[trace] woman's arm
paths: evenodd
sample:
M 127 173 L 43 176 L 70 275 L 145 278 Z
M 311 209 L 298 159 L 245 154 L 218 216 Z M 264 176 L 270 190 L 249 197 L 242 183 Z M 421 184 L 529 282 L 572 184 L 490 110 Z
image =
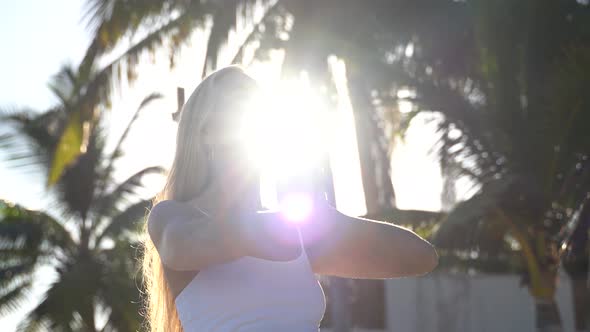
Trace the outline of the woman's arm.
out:
M 249 215 L 225 215 L 215 219 L 207 217 L 199 213 L 188 204 L 171 200 L 167 200 L 158 203 L 152 209 L 148 218 L 148 231 L 164 265 L 174 270 L 200 270 L 208 266 L 233 260 L 247 255 L 272 260 L 291 260 L 298 256 L 300 251 L 299 242 L 296 231 L 270 214 L 253 213 Z
M 438 256 L 432 245 L 411 231 L 398 226 L 378 221 L 348 216 L 339 212 L 333 208 L 328 206 L 320 208 L 321 212 L 316 218 L 301 226 L 306 248 L 314 273 L 352 278 L 381 279 L 425 274 L 433 270 L 438 263 Z

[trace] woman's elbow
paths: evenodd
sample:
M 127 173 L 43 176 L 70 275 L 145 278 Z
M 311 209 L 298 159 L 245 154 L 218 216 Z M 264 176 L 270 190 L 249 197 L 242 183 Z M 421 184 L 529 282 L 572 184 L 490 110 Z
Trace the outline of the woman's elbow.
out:
M 177 244 L 170 244 L 170 242 L 164 242 L 160 251 L 160 258 L 163 265 L 173 270 L 181 271 L 192 270 L 196 270 L 197 268 L 198 262 L 196 257 L 192 257 L 189 260 L 185 251 L 179 249 L 180 246 Z
M 414 271 L 414 275 L 424 275 L 432 271 L 437 267 L 439 258 L 435 248 L 428 243 L 424 243 L 423 247 L 416 254 L 414 262 L 415 262 Z

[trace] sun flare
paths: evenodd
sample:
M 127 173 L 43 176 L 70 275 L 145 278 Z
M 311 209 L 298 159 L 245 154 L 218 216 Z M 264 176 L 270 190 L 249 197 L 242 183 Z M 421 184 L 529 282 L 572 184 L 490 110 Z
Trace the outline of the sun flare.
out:
M 325 119 L 325 109 L 321 102 L 320 96 L 314 93 L 302 83 L 288 81 L 281 83 L 279 87 L 272 90 L 264 95 L 273 97 L 265 100 L 256 100 L 250 112 L 245 113 L 242 125 L 241 132 L 246 148 L 257 166 L 265 170 L 272 170 L 278 174 L 286 175 L 291 174 L 315 165 L 325 149 L 324 137 L 329 128 Z
M 273 193 L 261 193 L 263 204 L 268 207 L 281 207 L 282 203 L 277 202 L 272 196 L 276 196 L 276 183 L 309 172 L 318 167 L 323 155 L 328 153 L 325 138 L 329 135 L 330 129 L 327 119 L 327 108 L 322 101 L 321 96 L 310 89 L 305 80 L 297 81 L 284 81 L 265 92 L 261 98 L 253 98 L 249 102 L 248 112 L 244 113 L 240 134 L 251 163 L 260 170 L 263 191 L 273 190 Z M 269 194 L 271 197 L 269 204 L 268 200 Z M 294 219 L 303 218 L 299 216 Z

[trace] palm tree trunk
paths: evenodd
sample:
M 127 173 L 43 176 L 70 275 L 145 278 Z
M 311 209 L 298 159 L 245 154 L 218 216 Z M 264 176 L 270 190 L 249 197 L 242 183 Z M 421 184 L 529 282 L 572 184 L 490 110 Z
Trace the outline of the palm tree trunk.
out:
M 572 283 L 572 295 L 574 311 L 575 332 L 590 332 L 590 281 L 588 278 L 590 274 L 588 270 L 590 266 L 588 249 L 590 249 L 590 204 L 585 202 L 577 219 L 570 220 L 570 225 L 576 223 L 572 232 L 562 244 L 567 244 L 567 248 L 561 259 L 561 264 L 568 275 Z
M 346 332 L 351 331 L 351 326 L 352 326 L 350 309 L 349 300 L 348 300 L 350 291 L 347 285 L 345 278 L 331 276 L 329 283 L 329 292 L 332 302 L 330 315 L 332 316 L 331 327 L 332 331 L 337 332 Z
M 578 332 L 590 332 L 590 293 L 585 276 L 572 276 L 572 295 L 574 303 L 575 331 Z
M 560 315 L 556 301 L 552 299 L 535 298 L 536 318 L 536 326 L 538 332 L 562 332 L 563 330 Z
M 95 319 L 95 308 L 93 302 L 95 301 L 91 298 L 86 300 L 86 303 L 82 304 L 79 309 L 78 312 L 84 325 L 83 328 L 84 331 L 93 332 L 97 331 Z
M 349 93 L 354 115 L 357 140 L 361 170 L 362 180 L 367 210 L 367 214 L 379 213 L 380 210 L 393 208 L 395 204 L 395 196 L 390 174 L 390 162 L 389 155 L 382 145 L 381 138 L 379 134 L 380 129 L 376 125 L 376 120 L 372 117 L 374 109 L 371 102 L 369 91 L 362 73 L 357 73 L 351 68 L 347 68 L 348 78 Z
M 534 242 L 500 209 L 496 209 L 495 212 L 501 222 L 509 228 L 510 232 L 515 238 L 521 246 L 521 253 L 526 264 L 528 275 L 528 286 L 529 292 L 534 299 L 536 312 L 536 326 L 538 332 L 563 332 L 562 324 L 558 308 L 555 299 L 555 292 L 557 280 L 557 267 L 539 263 L 542 258 L 546 258 L 547 253 L 542 251 L 536 251 L 532 244 Z M 538 236 L 534 240 L 539 241 L 543 240 Z
M 331 321 L 333 332 L 347 332 L 351 330 L 352 323 L 351 320 L 351 311 L 349 298 L 350 296 L 350 290 L 347 285 L 346 279 L 332 276 L 330 277 L 329 290 L 332 301 L 331 311 L 332 323 Z M 323 185 L 328 201 L 334 206 L 336 206 L 334 185 L 333 180 L 333 175 L 329 163 L 328 155 L 324 155 L 323 163 L 323 167 L 325 171 L 323 181 Z

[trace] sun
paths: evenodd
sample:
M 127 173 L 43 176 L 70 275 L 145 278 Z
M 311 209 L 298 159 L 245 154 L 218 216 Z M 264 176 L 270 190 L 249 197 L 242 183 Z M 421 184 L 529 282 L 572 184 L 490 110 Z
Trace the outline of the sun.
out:
M 329 128 L 329 122 L 325 120 L 326 110 L 319 95 L 313 92 L 304 83 L 297 81 L 286 81 L 255 99 L 249 111 L 244 113 L 242 121 L 241 133 L 242 139 L 256 166 L 268 171 L 272 171 L 282 176 L 286 176 L 316 165 L 322 153 L 326 152 L 325 136 Z
M 320 94 L 312 90 L 306 80 L 290 80 L 281 82 L 248 101 L 249 104 L 241 122 L 240 137 L 251 163 L 260 171 L 262 188 L 261 196 L 265 207 L 284 208 L 284 202 L 279 202 L 271 196 L 276 196 L 276 187 L 277 183 L 301 176 L 307 176 L 321 165 L 322 158 L 328 154 L 326 138 L 331 131 L 331 123 L 328 118 L 329 112 Z M 305 194 L 301 192 L 294 192 L 296 199 L 292 200 L 300 211 L 293 211 L 292 207 L 287 208 L 292 219 L 302 220 L 309 211 L 308 199 L 300 197 Z

